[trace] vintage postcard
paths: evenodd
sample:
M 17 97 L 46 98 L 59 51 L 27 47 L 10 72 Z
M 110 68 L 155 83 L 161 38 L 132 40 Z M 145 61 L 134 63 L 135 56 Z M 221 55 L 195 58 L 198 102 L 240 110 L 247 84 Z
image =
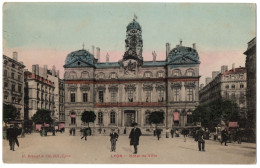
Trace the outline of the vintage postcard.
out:
M 82 3 L 63 2 L 59 3 L 5 2 L 2 8 L 3 12 L 2 95 L 2 157 L 4 163 L 117 164 L 256 164 L 256 4 L 250 3 L 121 3 Z

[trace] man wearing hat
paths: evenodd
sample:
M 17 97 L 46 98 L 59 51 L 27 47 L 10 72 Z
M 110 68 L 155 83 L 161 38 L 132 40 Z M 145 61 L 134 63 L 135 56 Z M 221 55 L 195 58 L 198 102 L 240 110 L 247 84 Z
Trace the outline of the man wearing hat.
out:
M 119 136 L 118 134 L 114 132 L 115 130 L 113 127 L 111 130 L 112 132 L 110 134 L 111 148 L 111 152 L 115 151 L 114 152 L 116 151 L 116 142 Z
M 134 146 L 134 150 L 135 150 L 134 154 L 137 154 L 137 147 L 139 144 L 139 138 L 142 134 L 140 129 L 138 128 L 137 127 L 137 123 L 133 123 L 133 127 L 135 128 L 132 128 L 132 129 L 129 136 L 130 141 L 130 145 L 133 145 Z

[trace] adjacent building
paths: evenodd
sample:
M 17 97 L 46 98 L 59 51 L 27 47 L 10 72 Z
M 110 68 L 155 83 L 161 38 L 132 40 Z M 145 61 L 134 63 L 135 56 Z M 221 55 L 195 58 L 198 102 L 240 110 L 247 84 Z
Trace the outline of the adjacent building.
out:
M 18 54 L 17 52 L 13 52 L 13 58 L 11 58 L 5 55 L 3 55 L 3 103 L 7 104 L 11 104 L 15 106 L 20 114 L 20 118 L 16 118 L 19 120 L 23 120 L 24 118 L 24 69 L 25 67 L 22 62 L 18 62 Z
M 248 118 L 248 127 L 253 129 L 256 136 L 256 92 L 257 94 L 256 89 L 256 38 L 253 38 L 252 40 L 248 42 L 248 47 L 246 51 L 243 53 L 246 55 L 246 59 L 247 77 L 247 96 Z
M 199 64 L 200 66 L 199 56 L 194 43 L 192 47 L 186 47 L 182 45 L 182 41 L 175 47 L 171 49 L 169 43 L 166 44 L 166 60 L 162 61 L 156 61 L 156 51 L 152 52 L 153 61 L 144 61 L 142 55 L 143 48 L 142 29 L 139 23 L 135 19 L 126 26 L 125 52 L 121 60 L 117 62 L 109 62 L 109 55 L 107 54 L 106 62 L 100 62 L 100 60 L 95 58 L 93 54 L 84 49 L 72 52 L 67 55 L 64 67 L 65 71 L 64 77 L 65 83 L 65 119 L 66 127 L 74 127 L 78 128 L 86 125 L 81 122 L 81 116 L 84 111 L 94 111 L 97 115 L 97 120 L 90 126 L 94 128 L 103 128 L 116 127 L 129 130 L 129 128 L 133 122 L 137 122 L 144 133 L 151 133 L 151 126 L 148 120 L 148 115 L 154 111 L 159 111 L 164 114 L 165 118 L 159 126 L 163 128 L 170 127 L 184 127 L 192 124 L 192 112 L 199 103 Z M 96 54 L 98 59 L 100 56 L 100 48 L 97 48 Z
M 205 103 L 210 102 L 216 100 L 220 98 L 227 99 L 231 99 L 235 101 L 238 104 L 241 117 L 245 119 L 247 114 L 246 89 L 247 91 L 247 72 L 245 67 L 241 67 L 237 68 L 233 67 L 231 70 L 220 73 L 211 81 L 202 88 L 199 93 L 199 97 L 200 103 Z
M 52 81 L 39 75 L 39 65 L 33 65 L 32 68 L 32 72 L 28 71 L 28 70 L 24 72 L 25 80 L 25 95 L 24 99 L 25 109 L 24 107 L 25 113 L 25 119 L 27 120 L 31 120 L 33 115 L 35 114 L 38 109 L 46 109 L 51 111 L 51 116 L 54 117 L 55 113 L 55 108 L 54 110 L 55 105 L 54 96 L 54 88 L 55 90 L 54 83 Z

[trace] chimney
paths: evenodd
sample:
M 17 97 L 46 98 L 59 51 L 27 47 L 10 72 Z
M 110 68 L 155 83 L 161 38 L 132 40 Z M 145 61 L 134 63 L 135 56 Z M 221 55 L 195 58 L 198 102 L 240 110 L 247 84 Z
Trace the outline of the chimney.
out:
M 96 47 L 96 53 L 98 61 L 99 63 L 100 61 L 100 48 L 98 47 Z
M 44 65 L 43 77 L 46 78 L 47 78 L 47 75 L 48 65 Z
M 95 50 L 95 46 L 92 45 L 92 53 L 95 58 L 95 53 L 94 55 Z
M 153 62 L 155 62 L 156 61 L 156 57 L 157 55 L 155 51 L 152 52 L 153 58 Z
M 218 71 L 212 71 L 212 80 L 221 72 Z
M 170 50 L 170 43 L 166 43 L 166 59 L 168 57 Z
M 191 44 L 193 45 L 193 49 L 196 50 L 196 43 Z
M 182 46 L 182 39 L 180 39 L 180 46 Z
M 13 52 L 13 60 L 18 61 L 18 53 L 17 52 Z
M 226 65 L 222 65 L 221 68 L 221 72 L 222 74 L 228 70 L 228 66 Z
M 204 84 L 200 84 L 200 91 L 204 86 Z
M 206 85 L 210 83 L 211 79 L 212 78 L 208 77 L 206 79 Z
M 36 74 L 36 65 L 32 65 L 32 73 Z
M 52 70 L 52 76 L 56 76 L 56 69 L 55 65 L 53 65 Z
M 59 70 L 57 70 L 57 76 L 59 79 Z
M 40 76 L 39 75 L 39 66 L 40 65 L 36 64 L 36 75 Z
M 232 67 L 233 72 L 235 72 L 235 62 L 234 64 L 233 62 Z
M 106 59 L 107 64 L 109 61 L 109 54 L 107 52 Z

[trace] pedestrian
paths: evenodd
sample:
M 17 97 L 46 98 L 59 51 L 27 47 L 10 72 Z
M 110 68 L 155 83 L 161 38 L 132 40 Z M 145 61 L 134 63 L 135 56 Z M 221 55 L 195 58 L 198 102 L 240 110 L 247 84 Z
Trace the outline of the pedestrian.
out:
M 105 128 L 103 133 L 106 134 L 106 130 Z
M 69 131 L 71 137 L 72 134 L 72 129 L 71 127 Z
M 225 146 L 227 146 L 228 134 L 227 129 L 225 129 L 221 131 L 221 135 L 222 139 L 221 144 L 221 146 L 223 142 L 225 142 Z
M 118 127 L 118 136 L 120 133 L 120 129 Z
M 171 136 L 173 139 L 174 135 L 174 129 L 172 127 L 171 132 Z
M 126 134 L 126 126 L 124 129 L 124 134 Z
M 156 134 L 156 130 L 157 129 L 153 128 L 153 132 L 155 137 L 157 133 Z
M 81 138 L 82 140 L 85 136 L 85 141 L 87 141 L 87 128 L 85 128 L 82 130 L 83 136 Z
M 137 147 L 139 144 L 139 138 L 142 134 L 140 129 L 138 128 L 137 127 L 137 123 L 133 123 L 133 127 L 129 135 L 130 142 L 130 146 L 133 145 L 134 147 L 134 154 L 137 154 Z
M 52 131 L 52 136 L 55 136 L 55 128 L 53 126 Z
M 168 127 L 166 130 L 166 138 L 169 138 L 170 130 Z
M 184 142 L 186 142 L 186 137 L 188 136 L 189 132 L 189 130 L 188 129 L 184 129 L 183 128 L 182 133 L 184 137 Z
M 14 149 L 15 147 L 15 142 L 19 148 L 19 143 L 17 139 L 18 133 L 17 129 L 15 129 L 13 125 L 10 125 L 10 128 L 7 129 L 7 138 L 9 141 L 10 150 L 15 151 Z
M 203 135 L 204 137 L 204 129 L 201 127 L 199 131 L 197 132 L 198 144 L 199 151 L 201 151 L 201 147 L 202 147 L 202 151 L 205 152 L 205 141 Z
M 242 138 L 242 132 L 240 128 L 237 128 L 236 137 L 238 144 L 241 144 Z
M 75 128 L 73 128 L 72 132 L 73 130 L 73 136 L 75 136 Z
M 112 151 L 116 152 L 116 142 L 118 139 L 119 136 L 116 132 L 115 134 L 115 129 L 111 129 L 112 132 L 110 134 L 111 148 L 111 152 L 114 152 Z
M 161 129 L 157 129 L 156 127 L 156 133 L 158 140 L 160 139 L 161 135 Z

